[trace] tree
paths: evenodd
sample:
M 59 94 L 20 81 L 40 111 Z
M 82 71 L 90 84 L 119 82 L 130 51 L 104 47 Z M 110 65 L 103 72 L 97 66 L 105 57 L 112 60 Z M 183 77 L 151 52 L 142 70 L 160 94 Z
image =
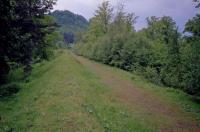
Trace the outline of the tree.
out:
M 197 3 L 196 8 L 199 8 L 200 6 L 200 1 L 198 0 L 192 0 Z
M 96 10 L 95 18 L 97 19 L 102 28 L 103 32 L 103 33 L 107 33 L 108 29 L 108 25 L 109 25 L 111 21 L 113 8 L 111 7 L 109 1 L 106 1 L 102 3 L 98 8 L 98 10 Z
M 194 94 L 200 96 L 200 75 L 199 70 L 200 72 L 200 38 L 200 14 L 197 14 L 196 17 L 195 17 L 187 22 L 185 26 L 185 32 L 187 32 L 191 35 L 186 37 L 189 45 L 190 43 L 190 49 L 186 49 L 189 51 L 188 54 L 189 58 L 187 59 L 185 63 L 186 71 L 186 78 L 185 78 L 187 82 L 186 85 L 186 89 L 190 94 Z
M 106 1 L 102 3 L 98 8 L 98 10 L 96 10 L 95 15 L 92 19 L 91 17 L 90 24 L 88 34 L 87 33 L 86 37 L 88 41 L 92 41 L 97 40 L 95 39 L 101 36 L 102 36 L 108 32 L 108 27 L 111 21 L 111 18 L 113 9 L 110 5 L 109 1 Z
M 167 16 L 164 16 L 160 18 L 158 18 L 154 16 L 153 16 L 149 18 L 147 18 L 148 29 L 147 27 L 147 34 L 148 38 L 155 40 L 160 41 L 166 44 L 168 44 L 171 38 L 173 33 L 176 29 L 176 24 L 171 17 Z
M 110 57 L 109 55 L 110 61 L 110 63 L 109 64 L 123 69 L 127 69 L 127 71 L 129 66 L 129 70 L 131 66 L 129 65 L 130 63 L 128 59 L 129 57 L 123 49 L 127 47 L 125 46 L 129 38 L 130 39 L 132 35 L 135 31 L 134 29 L 134 25 L 136 21 L 137 18 L 134 13 L 126 13 L 124 10 L 124 5 L 122 4 L 120 4 L 114 18 L 112 23 L 110 25 L 109 31 L 107 35 L 108 35 L 111 41 L 112 47 L 110 51 Z
M 46 22 L 44 18 L 49 11 L 53 8 L 53 4 L 55 4 L 55 0 L 32 0 L 28 1 L 20 0 L 6 0 L 4 1 L 0 1 L 0 14 L 1 12 L 0 20 L 1 24 L 0 25 L 1 30 L 0 33 L 0 61 L 0 79 L 3 80 L 1 83 L 5 82 L 5 78 L 9 71 L 9 63 L 14 62 L 20 64 L 24 66 L 24 71 L 28 74 L 31 69 L 31 63 L 34 56 L 37 51 L 42 46 L 40 45 L 45 45 L 44 39 L 45 35 L 54 29 L 49 27 L 55 27 L 55 23 L 49 20 L 51 19 L 46 19 Z
M 180 88 L 181 88 L 181 83 L 182 79 L 181 72 L 181 61 L 180 44 L 179 40 L 180 38 L 180 34 L 178 32 L 178 28 L 171 33 L 171 35 L 167 48 L 168 48 L 168 52 L 167 57 L 165 61 L 166 61 L 166 65 L 163 69 L 161 73 L 162 75 L 162 83 L 163 83 L 167 86 L 175 87 Z

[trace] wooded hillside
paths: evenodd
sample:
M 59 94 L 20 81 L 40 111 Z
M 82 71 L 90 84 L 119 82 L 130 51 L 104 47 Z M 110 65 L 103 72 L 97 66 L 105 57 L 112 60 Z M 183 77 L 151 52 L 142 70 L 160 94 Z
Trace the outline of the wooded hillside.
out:
M 61 26 L 60 29 L 63 32 L 70 32 L 74 33 L 79 31 L 84 30 L 86 29 L 89 23 L 83 16 L 76 14 L 73 13 L 67 10 L 62 11 L 60 10 L 56 10 L 49 14 L 54 17 L 57 23 Z

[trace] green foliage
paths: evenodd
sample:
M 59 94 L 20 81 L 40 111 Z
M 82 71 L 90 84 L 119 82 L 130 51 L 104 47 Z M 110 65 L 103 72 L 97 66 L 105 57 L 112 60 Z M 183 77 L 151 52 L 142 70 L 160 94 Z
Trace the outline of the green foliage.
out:
M 137 18 L 134 14 L 128 14 L 123 11 L 123 5 L 119 7 L 113 19 L 109 17 L 113 9 L 109 4 L 109 2 L 105 2 L 97 9 L 95 16 L 91 20 L 89 28 L 85 35 L 79 43 L 74 49 L 77 54 L 82 55 L 94 60 L 126 70 L 139 72 L 148 80 L 157 84 L 182 89 L 193 95 L 199 96 L 200 84 L 200 73 L 199 75 L 200 67 L 200 46 L 199 48 L 200 38 L 200 15 L 198 15 L 191 20 L 188 21 L 185 28 L 185 32 L 189 32 L 189 37 L 184 37 L 179 33 L 174 20 L 170 16 L 165 16 L 158 18 L 154 16 L 147 18 L 147 27 L 137 32 L 134 29 L 134 24 Z M 105 27 L 105 19 L 107 21 Z
M 0 2 L 0 10 L 1 14 L 0 19 L 1 22 L 0 27 L 1 28 L 0 33 L 0 80 L 6 80 L 6 77 L 9 72 L 10 68 L 9 63 L 13 62 L 17 63 L 23 66 L 26 76 L 30 73 L 31 68 L 31 64 L 36 56 L 40 59 L 46 59 L 46 56 L 44 57 L 45 52 L 47 51 L 47 47 L 49 47 L 49 44 L 45 43 L 44 38 L 46 34 L 51 33 L 54 29 L 56 25 L 52 18 L 46 15 L 52 8 L 56 0 L 33 0 L 29 1 L 19 0 L 5 0 Z M 1 81 L 0 83 L 4 83 L 7 81 Z
M 186 84 L 186 91 L 187 91 L 192 94 L 200 96 L 200 72 L 199 74 L 200 68 L 200 44 L 199 46 L 200 40 L 200 15 L 198 14 L 191 20 L 190 20 L 186 23 L 185 32 L 187 32 L 191 34 L 191 36 L 187 37 L 187 41 L 189 45 L 185 47 L 185 53 L 186 55 L 184 57 L 184 67 L 186 71 L 186 75 L 184 79 L 187 81 Z
M 50 15 L 54 17 L 57 24 L 61 26 L 59 29 L 62 33 L 66 32 L 70 32 L 75 33 L 81 30 L 85 30 L 87 28 L 88 24 L 88 22 L 83 16 L 75 14 L 69 11 L 65 10 L 64 11 L 56 10 L 49 14 Z
M 162 85 L 161 80 L 161 78 L 159 74 L 158 74 L 156 69 L 155 68 L 147 67 L 146 67 L 144 72 L 143 73 L 144 77 L 151 82 L 159 85 Z
M 62 37 L 63 35 L 66 44 L 73 43 L 73 41 L 77 41 L 81 39 L 83 35 L 82 34 L 88 27 L 89 23 L 83 16 L 75 14 L 67 10 L 62 11 L 58 10 L 52 11 L 49 15 L 53 17 L 58 25 L 59 25 L 59 30 L 58 30 L 61 35 Z
M 110 5 L 109 1 L 106 1 L 102 3 L 98 8 L 98 10 L 96 10 L 96 13 L 94 19 L 93 17 L 93 21 L 95 21 L 102 33 L 107 33 L 108 29 L 108 25 L 110 24 L 112 15 L 113 9 Z

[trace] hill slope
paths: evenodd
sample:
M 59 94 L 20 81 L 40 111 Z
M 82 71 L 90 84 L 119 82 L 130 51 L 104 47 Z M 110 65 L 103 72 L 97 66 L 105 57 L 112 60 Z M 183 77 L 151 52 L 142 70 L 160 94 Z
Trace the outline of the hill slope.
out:
M 88 22 L 83 16 L 76 14 L 73 13 L 67 10 L 62 11 L 58 10 L 55 11 L 50 14 L 50 15 L 54 17 L 57 23 L 61 26 L 60 30 L 63 32 L 69 32 L 74 33 L 79 31 L 84 30 L 86 29 L 89 23 Z
M 146 82 L 135 75 L 118 69 L 99 64 L 75 55 L 68 51 L 63 51 L 55 60 L 35 65 L 34 70 L 30 78 L 30 82 L 26 84 L 22 84 L 23 89 L 14 97 L 0 101 L 0 130 L 3 131 L 55 131 L 92 131 L 96 132 L 111 131 L 115 132 L 130 131 L 148 132 L 153 131 L 190 131 L 197 132 L 200 128 L 199 121 L 194 118 L 200 118 L 200 105 L 193 103 L 187 95 L 179 91 L 167 88 L 164 89 Z

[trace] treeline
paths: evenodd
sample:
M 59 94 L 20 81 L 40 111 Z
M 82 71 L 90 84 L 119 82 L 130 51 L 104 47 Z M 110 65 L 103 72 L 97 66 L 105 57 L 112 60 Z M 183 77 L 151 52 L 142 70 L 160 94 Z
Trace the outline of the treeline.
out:
M 48 60 L 50 56 L 51 56 L 53 52 L 52 50 L 54 46 L 56 40 L 59 39 L 59 33 L 55 31 L 57 25 L 52 17 L 47 15 L 53 8 L 54 3 L 55 4 L 56 0 L 27 0 L 29 1 L 23 0 L 1 0 L 0 3 L 0 62 L 0 86 L 7 83 L 7 76 L 12 68 L 19 67 L 23 68 L 24 72 L 25 79 L 29 75 L 32 68 L 32 64 L 39 61 L 44 59 Z M 2 87 L 0 93 L 4 90 Z
M 170 16 L 156 17 L 155 16 L 147 18 L 147 27 L 137 32 L 135 31 L 134 24 L 138 18 L 133 14 L 124 12 L 123 6 L 119 6 L 116 13 L 114 15 L 112 6 L 107 2 L 103 2 L 96 11 L 95 16 L 90 21 L 90 25 L 88 31 L 84 35 L 82 40 L 74 47 L 74 51 L 78 54 L 103 63 L 129 71 L 133 71 L 139 73 L 152 82 L 161 85 L 182 89 L 188 93 L 196 96 L 200 96 L 200 13 L 186 23 L 184 32 L 188 35 L 184 35 L 178 32 L 178 28 L 174 20 Z

